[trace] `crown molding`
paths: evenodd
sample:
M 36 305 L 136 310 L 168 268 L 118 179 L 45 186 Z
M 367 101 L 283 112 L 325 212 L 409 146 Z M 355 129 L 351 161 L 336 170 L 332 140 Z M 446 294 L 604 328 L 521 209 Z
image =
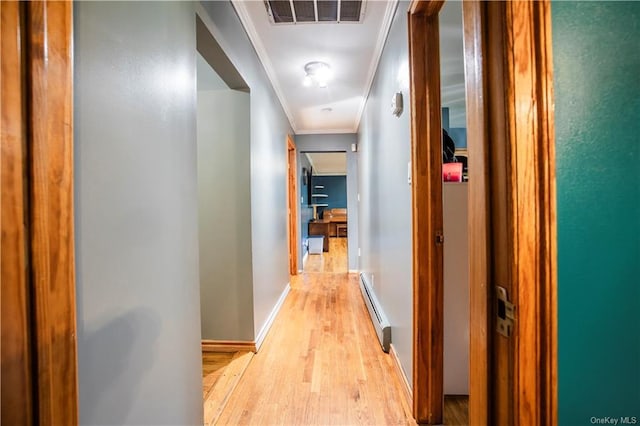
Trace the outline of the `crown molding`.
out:
M 294 135 L 298 133 L 295 121 L 282 90 L 278 82 L 277 75 L 264 47 L 255 27 L 245 6 L 245 2 L 241 0 L 230 0 L 233 6 L 249 39 L 252 44 L 272 86 L 276 94 L 294 132 Z
M 360 123 L 372 86 L 381 57 L 396 11 L 398 4 L 398 0 L 390 0 L 387 4 L 384 17 L 383 18 L 382 29 L 379 34 L 374 52 L 368 73 L 368 78 L 365 87 L 365 94 L 359 108 L 356 118 L 354 128 L 355 130 L 350 133 L 357 133 Z

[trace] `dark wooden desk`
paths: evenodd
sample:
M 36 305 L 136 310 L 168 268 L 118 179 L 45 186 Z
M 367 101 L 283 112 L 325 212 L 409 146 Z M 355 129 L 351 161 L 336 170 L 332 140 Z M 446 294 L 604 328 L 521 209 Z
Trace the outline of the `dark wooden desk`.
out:
M 323 236 L 323 251 L 328 253 L 329 249 L 329 241 L 330 221 L 319 219 L 321 220 L 310 221 L 308 224 L 308 236 Z

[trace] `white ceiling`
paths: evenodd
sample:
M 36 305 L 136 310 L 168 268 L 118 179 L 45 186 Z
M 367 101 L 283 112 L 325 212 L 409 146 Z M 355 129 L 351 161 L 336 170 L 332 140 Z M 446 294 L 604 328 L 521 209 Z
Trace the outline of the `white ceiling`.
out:
M 249 1 L 233 0 L 234 5 L 278 95 L 296 134 L 319 133 L 356 133 L 364 104 L 395 9 L 398 1 L 364 1 L 364 17 L 361 23 L 325 23 L 271 24 L 263 1 Z M 334 76 L 327 88 L 303 87 L 304 65 L 312 61 L 324 61 L 331 66 Z M 332 108 L 330 112 L 322 111 L 323 108 Z
M 389 29 L 397 4 L 397 0 L 367 0 L 363 1 L 364 17 L 362 23 L 324 23 L 272 24 L 263 1 L 251 0 L 231 0 L 253 44 L 296 134 L 325 133 L 356 133 L 362 112 Z M 441 38 L 442 99 L 443 106 L 450 106 L 450 127 L 465 127 L 461 1 L 446 1 L 441 14 L 440 26 Z M 312 61 L 325 61 L 331 66 L 334 76 L 327 88 L 303 87 L 304 65 Z M 331 108 L 330 112 L 322 110 L 327 108 Z M 405 14 L 404 9 L 397 12 Z
M 347 175 L 347 168 L 346 153 L 342 152 L 322 152 L 320 153 L 305 153 L 313 169 L 313 175 Z

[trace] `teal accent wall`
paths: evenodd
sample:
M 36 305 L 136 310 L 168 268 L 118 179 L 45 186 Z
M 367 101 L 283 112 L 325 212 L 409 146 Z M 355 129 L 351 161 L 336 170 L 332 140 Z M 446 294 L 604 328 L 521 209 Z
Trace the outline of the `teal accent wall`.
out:
M 462 127 L 450 127 L 450 111 L 449 107 L 442 107 L 442 127 L 447 131 L 449 135 L 454 141 L 456 148 L 467 148 L 467 129 Z
M 320 176 L 313 176 L 313 184 L 325 187 L 322 189 L 314 189 L 313 193 L 321 193 L 329 196 L 325 198 L 315 198 L 316 202 L 328 204 L 328 207 L 322 209 L 323 214 L 326 209 L 339 208 L 347 208 L 347 177 L 344 175 L 324 175 Z
M 640 146 L 640 2 L 571 2 L 559 1 L 552 4 L 557 173 L 558 242 L 558 379 L 559 425 L 584 425 L 604 422 L 599 419 L 610 418 L 640 424 Z

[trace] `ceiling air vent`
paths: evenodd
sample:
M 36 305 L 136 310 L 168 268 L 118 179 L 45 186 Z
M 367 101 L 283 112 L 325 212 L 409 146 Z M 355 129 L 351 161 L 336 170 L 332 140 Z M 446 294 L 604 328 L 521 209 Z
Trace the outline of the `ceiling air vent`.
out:
M 310 23 L 333 22 L 335 23 L 348 22 L 354 23 L 361 22 L 364 16 L 364 5 L 362 0 L 266 0 L 264 4 L 273 24 Z

